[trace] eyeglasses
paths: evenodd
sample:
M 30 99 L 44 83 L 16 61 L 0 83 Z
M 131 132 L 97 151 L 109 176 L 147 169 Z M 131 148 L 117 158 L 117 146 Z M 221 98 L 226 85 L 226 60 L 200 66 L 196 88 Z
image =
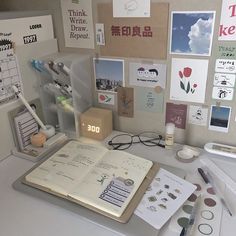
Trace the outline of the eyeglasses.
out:
M 117 135 L 112 138 L 108 143 L 108 145 L 112 146 L 114 150 L 123 150 L 127 149 L 133 144 L 141 143 L 145 145 L 150 147 L 155 146 L 165 147 L 164 145 L 160 143 L 162 139 L 162 136 L 154 132 L 144 132 L 137 135 L 123 134 Z

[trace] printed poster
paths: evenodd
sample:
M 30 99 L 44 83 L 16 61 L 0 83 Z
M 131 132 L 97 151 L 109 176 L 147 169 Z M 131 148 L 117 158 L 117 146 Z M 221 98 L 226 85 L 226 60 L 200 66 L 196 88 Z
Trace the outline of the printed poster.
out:
M 149 112 L 162 112 L 163 110 L 164 97 L 164 93 L 158 93 L 152 88 L 145 88 L 138 87 L 135 91 L 136 110 L 137 110 Z
M 208 108 L 205 108 L 201 106 L 197 106 L 191 105 L 189 107 L 189 117 L 188 122 L 191 124 L 203 126 L 207 126 L 208 110 Z
M 166 103 L 166 123 L 174 123 L 176 128 L 185 129 L 186 124 L 187 110 L 187 105 L 183 104 Z
M 220 23 L 218 40 L 228 40 L 235 41 L 236 39 L 236 31 L 235 27 L 236 17 L 236 4 L 235 0 L 222 0 L 221 16 Z
M 113 17 L 150 17 L 150 0 L 144 0 L 146 1 L 140 0 L 113 0 Z
M 163 88 L 161 89 L 165 89 L 166 79 L 166 65 L 164 64 L 150 64 L 134 63 L 130 63 L 129 66 L 129 81 L 130 85 L 133 85 L 143 87 L 149 87 L 153 88 L 157 86 Z
M 52 19 L 51 15 L 44 15 L 42 16 L 28 17 L 0 20 L 0 51 L 7 49 L 11 49 L 13 46 L 13 42 L 16 46 L 23 45 L 40 42 L 42 41 L 49 40 L 54 38 Z
M 170 100 L 176 100 L 190 102 L 200 103 L 204 103 L 205 99 L 206 84 L 207 80 L 208 70 L 208 60 L 194 59 L 189 59 L 173 58 L 172 61 L 171 75 L 170 96 Z
M 66 47 L 83 48 L 89 48 L 94 49 L 94 31 L 93 27 L 92 8 L 92 0 L 61 0 L 61 5 L 63 21 L 65 44 Z
M 215 13 L 214 11 L 209 12 L 207 11 L 196 11 L 194 12 L 190 11 L 172 12 L 172 19 L 170 52 L 173 54 L 194 55 L 210 56 L 211 52 L 214 29 Z

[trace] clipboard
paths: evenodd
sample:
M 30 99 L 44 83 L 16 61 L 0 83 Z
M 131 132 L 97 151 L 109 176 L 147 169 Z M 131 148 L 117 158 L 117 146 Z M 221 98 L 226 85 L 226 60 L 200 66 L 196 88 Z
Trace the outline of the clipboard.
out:
M 154 178 L 160 167 L 158 163 L 153 163 L 153 165 L 150 169 L 145 178 L 129 203 L 123 213 L 120 217 L 117 217 L 113 215 L 90 205 L 84 203 L 84 202 L 71 198 L 73 197 L 65 196 L 42 186 L 27 181 L 25 177 L 32 171 L 49 158 L 50 158 L 52 154 L 36 165 L 20 177 L 21 183 L 30 187 L 38 189 L 47 193 L 64 199 L 70 202 L 72 202 L 91 210 L 102 215 L 112 219 L 121 223 L 127 223 L 132 215 L 137 206 L 141 200 L 146 190 L 151 183 Z M 61 148 L 61 147 L 55 150 L 53 154 Z M 71 140 L 69 140 L 64 143 L 65 144 Z

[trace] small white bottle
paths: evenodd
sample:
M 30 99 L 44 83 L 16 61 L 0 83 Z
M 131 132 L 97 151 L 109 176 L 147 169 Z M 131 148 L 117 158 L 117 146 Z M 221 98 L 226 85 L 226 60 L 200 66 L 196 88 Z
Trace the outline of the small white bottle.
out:
M 167 149 L 171 149 L 173 146 L 174 142 L 174 138 L 175 124 L 173 123 L 167 123 L 166 126 L 165 141 L 165 148 Z

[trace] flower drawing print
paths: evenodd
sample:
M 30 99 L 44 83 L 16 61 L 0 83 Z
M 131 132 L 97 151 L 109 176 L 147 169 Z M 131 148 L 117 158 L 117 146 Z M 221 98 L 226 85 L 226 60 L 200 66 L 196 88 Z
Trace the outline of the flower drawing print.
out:
M 188 94 L 189 92 L 194 93 L 196 88 L 197 88 L 197 83 L 193 83 L 191 86 L 190 78 L 192 71 L 193 70 L 189 67 L 186 67 L 182 70 L 184 71 L 179 71 L 180 83 L 180 88 L 182 89 Z
M 170 99 L 173 100 L 192 102 L 200 103 L 204 103 L 205 99 L 206 83 L 207 79 L 208 67 L 208 60 L 194 59 L 172 58 L 171 74 L 170 95 Z

